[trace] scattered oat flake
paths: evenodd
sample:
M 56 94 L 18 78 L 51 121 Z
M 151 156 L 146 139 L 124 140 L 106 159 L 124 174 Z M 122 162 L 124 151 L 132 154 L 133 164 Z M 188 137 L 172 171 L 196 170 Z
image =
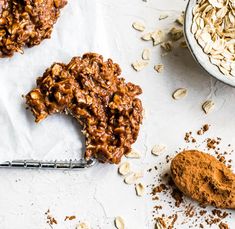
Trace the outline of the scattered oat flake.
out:
M 134 70 L 138 71 L 136 72 L 143 70 L 148 64 L 148 62 L 143 60 L 138 60 L 140 61 L 137 61 L 133 63 L 132 64 L 132 68 L 133 66 Z
M 138 31 L 143 32 L 145 29 L 145 25 L 143 23 L 139 22 L 134 22 L 132 25 L 132 27 Z
M 152 33 L 149 32 L 149 33 L 144 34 L 141 38 L 142 40 L 147 41 L 153 40 L 152 39 Z
M 170 41 L 165 41 L 167 42 L 163 42 L 161 45 L 161 49 L 162 48 L 167 52 L 171 52 L 173 48 L 172 42 Z
M 145 48 L 142 53 L 142 59 L 145 60 L 150 60 L 151 53 L 150 49 L 146 48 Z
M 207 114 L 209 113 L 214 109 L 215 105 L 213 101 L 212 100 L 208 100 L 204 102 L 202 106 L 203 111 Z
M 188 48 L 186 41 L 182 41 L 181 43 L 180 41 L 180 47 L 183 48 Z
M 123 218 L 119 216 L 117 216 L 114 221 L 115 227 L 118 229 L 124 229 L 125 228 L 125 224 Z
M 140 158 L 140 153 L 132 149 L 128 154 L 125 154 L 125 155 L 127 158 L 138 159 Z
M 131 169 L 130 168 L 130 163 L 129 162 L 125 162 L 121 164 L 118 169 L 119 174 L 123 175 L 124 176 L 128 174 L 128 172 L 129 174 Z
M 172 96 L 175 100 L 179 100 L 183 98 L 187 95 L 187 89 L 185 88 L 180 88 L 178 89 L 173 92 Z
M 145 192 L 145 187 L 142 183 L 138 183 L 138 185 L 137 183 L 135 187 L 137 196 L 143 196 Z
M 153 41 L 153 45 L 155 46 L 161 44 L 164 40 L 165 35 L 163 31 L 158 29 L 156 30 L 155 31 L 151 33 L 151 36 Z
M 161 144 L 157 144 L 155 145 L 154 145 L 151 151 L 152 154 L 156 156 L 158 156 L 165 151 L 166 151 L 167 147 L 165 145 Z
M 159 73 L 161 73 L 164 69 L 164 65 L 163 64 L 159 64 L 154 66 L 154 70 L 158 72 Z
M 159 20 L 163 20 L 169 17 L 167 14 L 163 14 L 159 16 Z
M 79 223 L 76 227 L 76 229 L 91 229 L 90 226 L 83 222 Z
M 170 31 L 169 33 L 172 39 L 172 40 L 176 41 L 183 37 L 183 30 L 181 28 L 177 28 L 173 27 Z
M 184 14 L 180 15 L 176 20 L 176 22 L 180 25 L 184 25 Z
M 125 177 L 124 182 L 127 184 L 135 184 L 137 180 L 143 177 L 143 173 L 141 172 L 133 172 L 131 173 Z

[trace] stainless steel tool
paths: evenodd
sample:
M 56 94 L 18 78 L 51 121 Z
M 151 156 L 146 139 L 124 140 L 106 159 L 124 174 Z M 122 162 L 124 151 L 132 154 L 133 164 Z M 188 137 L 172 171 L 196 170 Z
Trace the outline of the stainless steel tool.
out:
M 49 161 L 31 160 L 18 160 L 8 161 L 1 163 L 0 164 L 0 168 L 19 169 L 49 169 L 64 170 L 69 169 L 67 170 L 82 169 L 93 167 L 96 162 L 96 160 L 95 159 L 91 159 L 87 161 L 85 159 L 81 159 L 79 160 L 72 160 L 56 161 L 58 160 L 53 161 Z

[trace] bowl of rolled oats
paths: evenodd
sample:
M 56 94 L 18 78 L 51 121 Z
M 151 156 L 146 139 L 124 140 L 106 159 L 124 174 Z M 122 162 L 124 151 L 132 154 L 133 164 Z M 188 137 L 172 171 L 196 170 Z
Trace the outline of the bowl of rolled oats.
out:
M 235 87 L 235 0 L 189 0 L 185 14 L 185 23 L 184 30 L 186 41 L 191 52 L 197 63 L 211 75 L 221 81 Z

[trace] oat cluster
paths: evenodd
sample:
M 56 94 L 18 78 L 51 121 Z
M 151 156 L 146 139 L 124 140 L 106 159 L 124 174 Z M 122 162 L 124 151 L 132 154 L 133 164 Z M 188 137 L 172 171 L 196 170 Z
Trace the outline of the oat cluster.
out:
M 66 5 L 67 1 L 65 0 L 0 0 L 0 57 L 7 57 L 12 56 L 14 52 L 18 52 L 23 53 L 24 46 L 31 47 L 40 44 L 43 39 L 50 38 L 52 31 L 53 26 L 60 14 L 60 9 Z
M 41 121 L 49 115 L 63 112 L 68 113 L 75 117 L 82 126 L 86 141 L 86 148 L 85 157 L 88 159 L 92 157 L 96 158 L 102 162 L 119 163 L 123 154 L 128 154 L 131 150 L 131 146 L 136 140 L 142 120 L 142 113 L 143 109 L 140 99 L 136 98 L 142 91 L 140 87 L 130 83 L 126 83 L 124 78 L 119 77 L 121 73 L 121 68 L 110 59 L 104 61 L 102 56 L 94 53 L 88 53 L 80 57 L 75 57 L 67 64 L 56 63 L 46 70 L 43 76 L 37 79 L 37 87 L 28 93 L 26 97 L 26 102 L 35 117 L 37 122 Z
M 205 53 L 209 55 L 210 62 L 218 67 L 223 74 L 227 76 L 235 76 L 235 0 L 199 0 L 193 10 L 193 22 L 191 30 L 195 37 L 197 41 Z

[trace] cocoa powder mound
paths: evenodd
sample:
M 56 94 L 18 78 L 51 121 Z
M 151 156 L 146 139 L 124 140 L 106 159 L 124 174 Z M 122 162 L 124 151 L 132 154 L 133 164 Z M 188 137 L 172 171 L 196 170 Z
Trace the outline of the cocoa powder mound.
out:
M 189 150 L 181 153 L 176 156 L 173 160 L 171 164 L 171 169 L 172 177 L 175 183 L 182 192 L 193 199 L 198 201 L 201 205 L 212 205 L 216 207 L 223 208 L 235 208 L 235 176 L 229 168 L 228 168 L 214 157 L 208 154 L 195 150 Z

